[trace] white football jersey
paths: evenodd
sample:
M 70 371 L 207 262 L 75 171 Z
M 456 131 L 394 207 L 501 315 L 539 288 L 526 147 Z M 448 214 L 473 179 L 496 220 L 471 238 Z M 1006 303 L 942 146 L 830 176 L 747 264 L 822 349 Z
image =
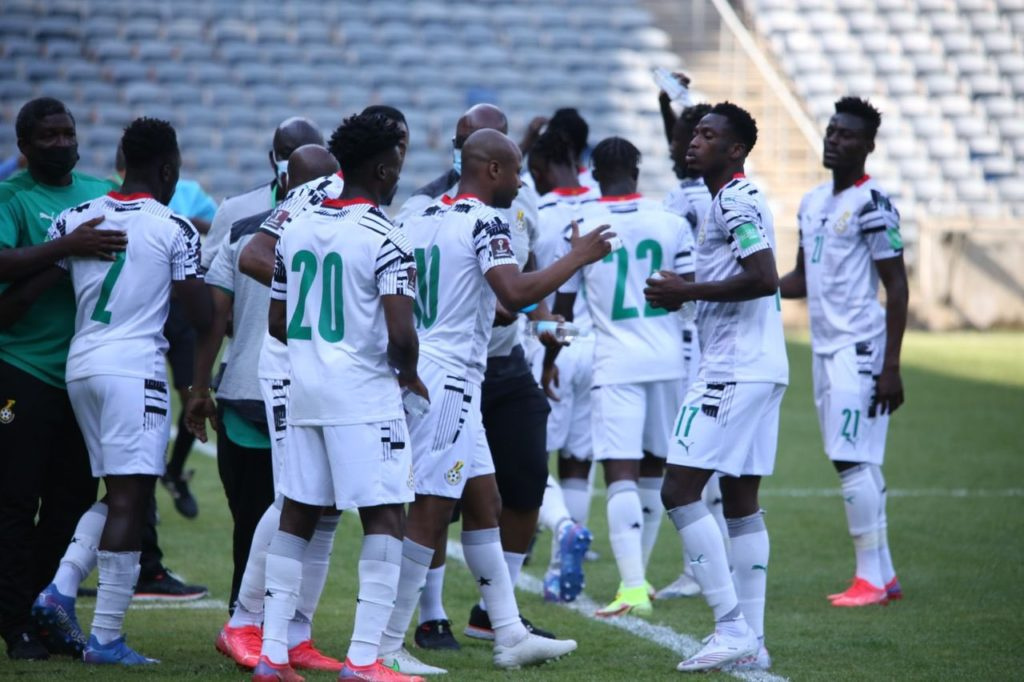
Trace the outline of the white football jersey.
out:
M 88 220 L 101 216 L 105 219 L 96 229 L 126 231 L 128 240 L 127 251 L 118 254 L 113 262 L 90 258 L 68 258 L 58 264 L 69 271 L 75 294 L 77 308 L 74 335 L 71 342 L 66 371 L 67 381 L 98 375 L 112 375 L 145 378 L 164 376 L 167 344 L 163 330 L 167 318 L 172 280 L 200 278 L 200 234 L 187 219 L 175 214 L 148 194 L 125 195 L 115 191 L 106 195 L 63 211 L 49 228 L 48 239 L 56 239 L 72 232 Z
M 584 186 L 574 188 L 557 188 L 541 197 L 538 205 L 539 217 L 539 236 L 534 248 L 537 269 L 544 269 L 556 261 L 564 253 L 566 232 L 571 228 L 571 221 L 580 219 L 582 206 L 600 200 L 600 192 Z M 592 328 L 589 310 L 586 304 L 585 292 L 577 297 L 573 312 L 573 322 L 582 332 L 589 332 Z M 551 294 L 545 299 L 549 309 L 553 309 L 555 294 Z
M 290 224 L 277 243 L 275 271 L 270 298 L 287 302 L 287 344 L 291 383 L 287 421 L 294 425 L 343 425 L 403 418 L 404 414 L 396 375 L 387 360 L 388 331 L 379 297 L 389 295 L 413 296 L 416 274 L 411 248 L 403 232 L 392 224 L 378 208 L 366 199 L 325 200 L 319 208 L 304 213 Z
M 777 291 L 774 295 L 740 302 L 721 302 L 699 301 L 697 313 L 697 323 L 701 352 L 701 362 L 698 376 L 709 383 L 726 382 L 764 382 L 788 384 L 788 364 L 782 327 L 779 296 Z M 696 247 L 696 282 L 720 281 L 744 272 L 739 260 L 766 248 L 775 251 L 773 218 L 761 192 L 741 174 L 737 174 L 714 198 L 707 220 L 701 224 Z
M 803 198 L 799 211 L 800 244 L 803 249 L 812 346 L 815 353 L 830 354 L 843 347 L 874 338 L 885 331 L 885 311 L 878 299 L 879 276 L 873 261 L 900 257 L 904 249 L 899 230 L 899 213 L 875 180 L 866 175 L 853 186 L 835 195 L 830 181 L 816 187 Z
M 703 178 L 687 178 L 679 182 L 679 184 L 672 188 L 664 200 L 664 205 L 666 209 L 684 218 L 690 226 L 695 240 L 699 231 L 700 223 L 706 219 L 711 205 L 712 198 Z
M 285 198 L 270 214 L 260 226 L 259 230 L 278 240 L 284 229 L 306 211 L 317 208 L 325 199 L 338 199 L 345 184 L 340 172 L 310 181 L 290 191 Z M 259 357 L 257 373 L 260 379 L 286 379 L 289 375 L 287 347 L 268 333 L 265 336 Z
M 419 276 L 416 297 L 416 317 L 420 343 L 420 354 L 449 370 L 476 382 L 482 382 L 497 299 L 484 276 L 491 268 L 501 265 L 518 265 L 512 246 L 511 228 L 499 211 L 466 194 L 451 200 L 444 198 L 433 203 L 416 216 L 407 219 L 403 228 L 414 248 Z
M 694 272 L 692 234 L 682 219 L 666 210 L 657 202 L 633 194 L 619 197 L 607 196 L 582 207 L 579 224 L 581 235 L 607 223 L 623 245 L 601 260 L 578 271 L 559 291 L 576 292 L 583 286 L 595 333 L 594 385 L 649 382 L 680 378 L 686 375 L 686 370 L 680 317 L 662 308 L 653 308 L 644 299 L 643 290 L 650 275 L 658 270 L 672 270 L 681 275 Z M 568 240 L 563 238 L 563 255 L 570 249 Z

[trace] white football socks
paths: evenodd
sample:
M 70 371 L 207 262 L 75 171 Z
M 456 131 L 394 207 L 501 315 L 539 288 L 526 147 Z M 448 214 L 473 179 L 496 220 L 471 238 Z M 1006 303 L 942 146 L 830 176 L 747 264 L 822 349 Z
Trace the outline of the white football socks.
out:
M 716 473 L 711 476 L 702 493 L 702 499 L 719 526 L 725 543 L 726 553 L 732 566 L 731 542 L 730 543 L 728 526 L 724 514 L 724 508 L 720 486 L 720 474 Z
M 335 535 L 341 514 L 324 514 L 318 521 L 302 560 L 302 585 L 293 622 L 289 629 L 289 649 L 311 639 L 312 621 L 326 582 Z
M 510 582 L 514 589 L 526 558 L 526 554 L 503 551 L 503 555 L 508 569 Z M 484 611 L 488 610 L 482 596 L 478 603 L 479 607 Z
M 734 570 L 733 576 L 739 605 L 748 623 L 758 637 L 764 639 L 764 616 L 766 596 L 767 574 L 770 549 L 769 539 L 762 511 L 749 516 L 727 520 L 733 550 Z
M 266 560 L 268 547 L 280 524 L 280 500 L 275 500 L 263 514 L 255 529 L 247 561 L 240 584 L 238 597 L 234 611 L 228 623 L 230 627 L 258 626 L 262 624 L 263 618 L 264 597 L 266 589 Z
M 642 541 L 644 518 L 636 481 L 628 480 L 619 480 L 610 484 L 607 489 L 607 514 L 610 544 L 618 567 L 623 587 L 628 588 L 639 587 L 645 585 Z
M 479 530 L 462 532 L 461 537 L 466 563 L 477 584 L 487 610 L 495 636 L 495 645 L 506 646 L 515 645 L 528 634 L 520 619 L 519 612 L 509 574 L 509 568 L 502 550 L 498 527 Z
M 657 540 L 664 510 L 661 498 L 662 477 L 639 477 L 638 482 L 638 493 L 642 508 L 643 516 L 642 550 L 644 570 L 649 565 L 650 557 Z
M 539 513 L 538 522 L 541 526 L 548 529 L 557 535 L 557 530 L 562 522 L 572 518 L 565 501 L 561 487 L 555 479 L 549 475 L 547 481 Z
M 562 478 L 560 482 L 564 501 L 570 517 L 576 522 L 585 526 L 588 525 L 590 508 L 592 496 L 590 483 L 588 479 L 580 478 Z
M 140 570 L 139 563 L 141 552 L 116 552 L 97 550 L 99 577 L 96 606 L 92 623 L 92 632 L 100 645 L 106 645 L 120 637 L 126 612 L 132 599 Z
M 425 585 L 419 600 L 419 623 L 441 620 L 449 620 L 443 605 L 443 587 L 446 564 L 442 565 L 436 568 L 430 568 L 427 573 Z
M 381 654 L 394 653 L 401 648 L 422 588 L 425 582 L 434 550 L 406 538 L 403 542 L 400 574 L 394 607 L 383 633 L 379 649 Z
M 266 564 L 266 588 L 264 602 L 264 614 L 262 654 L 275 664 L 284 664 L 288 662 L 288 638 L 289 624 L 295 614 L 302 582 L 302 561 L 309 543 L 300 537 L 278 530 L 274 534 L 267 553 Z
M 884 586 L 881 573 L 881 563 L 879 553 L 879 520 L 880 498 L 879 490 L 870 466 L 864 463 L 840 472 L 842 494 L 844 499 L 849 531 L 854 543 L 856 560 L 856 576 L 865 580 L 879 588 Z
M 725 551 L 722 534 L 703 501 L 698 501 L 672 509 L 668 513 L 678 531 L 684 546 L 684 559 L 693 569 L 693 576 L 700 585 L 704 597 L 714 615 L 717 630 L 730 635 L 739 636 L 746 632 L 747 626 L 741 611 Z
M 884 587 L 896 577 L 896 575 L 888 543 L 887 530 L 887 487 L 881 467 L 876 465 L 870 466 L 879 494 L 879 518 L 878 523 L 879 553 L 881 576 Z
M 91 572 L 96 565 L 99 541 L 106 521 L 108 508 L 104 502 L 96 502 L 84 513 L 77 524 L 72 538 L 60 563 L 53 581 L 58 592 L 67 597 L 76 598 L 79 585 Z
M 359 589 L 352 636 L 347 655 L 348 659 L 357 666 L 370 665 L 377 660 L 382 633 L 388 622 L 395 604 L 401 571 L 403 542 L 388 535 L 366 535 L 363 540 L 358 569 Z

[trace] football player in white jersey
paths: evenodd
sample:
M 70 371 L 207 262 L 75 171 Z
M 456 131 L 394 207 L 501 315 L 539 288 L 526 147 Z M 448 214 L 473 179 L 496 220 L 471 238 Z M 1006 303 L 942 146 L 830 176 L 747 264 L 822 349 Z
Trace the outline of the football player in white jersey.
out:
M 587 527 L 591 493 L 589 479 L 593 452 L 591 435 L 590 408 L 594 339 L 586 303 L 581 296 L 574 307 L 573 323 L 581 334 L 559 354 L 555 372 L 546 390 L 551 408 L 547 426 L 547 451 L 558 450 L 558 481 L 549 478 L 540 514 L 540 523 L 552 530 L 552 547 L 549 565 L 544 578 L 544 599 L 551 601 L 573 601 L 584 587 L 583 561 L 593 538 Z M 598 201 L 601 193 L 580 184 L 571 143 L 560 131 L 547 131 L 537 139 L 531 150 L 528 163 L 536 188 L 542 195 L 539 201 L 539 236 L 534 248 L 538 268 L 545 268 L 557 259 L 564 245 L 565 228 L 574 220 L 578 220 L 583 206 Z M 542 373 L 543 347 L 538 343 L 534 367 L 538 382 Z M 550 310 L 554 303 L 554 296 L 549 296 L 546 303 Z
M 215 641 L 216 649 L 246 669 L 256 667 L 261 651 L 266 558 L 267 547 L 278 526 L 282 501 L 279 495 L 266 507 L 266 489 L 274 490 L 283 455 L 285 418 L 283 398 L 280 406 L 264 405 L 267 425 L 274 437 L 267 450 L 233 445 L 223 430 L 217 444 L 221 476 L 235 523 L 235 566 L 232 595 L 236 596 L 229 621 L 221 629 Z M 210 394 L 212 369 L 225 334 L 228 314 L 233 309 L 233 348 L 242 354 L 228 362 L 218 385 L 218 401 L 224 405 L 239 406 L 238 394 L 249 395 L 251 381 L 263 399 L 267 391 L 263 383 L 273 383 L 271 395 L 283 395 L 288 383 L 287 357 L 281 363 L 284 368 L 269 381 L 260 381 L 251 366 L 267 360 L 264 352 L 269 288 L 239 272 L 238 257 L 270 212 L 266 211 L 237 222 L 206 277 L 215 310 L 214 321 L 207 333 L 199 337 L 192 390 L 186 418 L 189 427 L 201 441 L 207 442 L 205 419 L 216 420 L 217 407 Z M 339 671 L 343 662 L 320 652 L 312 643 L 312 623 L 327 574 L 329 560 L 339 516 L 325 512 L 314 533 L 303 562 L 304 576 L 299 603 L 289 628 L 289 662 L 293 668 Z M 299 189 L 318 186 L 328 177 L 335 179 L 339 166 L 333 155 L 322 145 L 310 144 L 297 148 L 289 157 L 285 183 L 296 183 Z M 286 347 L 275 340 L 270 361 L 287 352 Z
M 445 671 L 417 661 L 401 646 L 437 544 L 444 536 L 457 499 L 462 499 L 463 530 L 462 541 L 467 565 L 479 587 L 494 633 L 494 664 L 502 668 L 513 668 L 554 659 L 577 648 L 573 640 L 546 639 L 529 632 L 521 621 L 498 528 L 501 505 L 491 455 L 482 425 L 480 394 L 496 303 L 515 311 L 550 294 L 580 267 L 608 253 L 606 227 L 584 237 L 573 234 L 571 254 L 544 270 L 520 273 L 511 244 L 511 228 L 499 211 L 510 206 L 519 189 L 522 158 L 519 149 L 503 132 L 483 128 L 469 136 L 462 148 L 462 167 L 456 197 L 431 204 L 402 224 L 422 264 L 417 295 L 417 313 L 421 345 L 420 373 L 434 401 L 426 415 L 410 417 L 416 496 L 409 510 L 398 598 L 380 648 L 385 662 L 411 672 L 438 674 Z
M 878 604 L 902 597 L 887 542 L 886 487 L 882 472 L 889 415 L 904 402 L 900 371 L 900 351 L 907 318 L 908 291 L 898 213 L 887 194 L 865 171 L 866 158 L 874 149 L 875 135 L 882 121 L 879 112 L 868 101 L 848 96 L 835 102 L 835 112 L 825 131 L 823 165 L 832 172 L 832 179 L 806 193 L 799 210 L 800 246 L 795 269 L 781 279 L 782 297 L 808 299 L 813 360 L 814 396 L 826 452 L 839 474 L 856 560 L 855 577 L 849 589 L 830 597 L 834 606 L 851 607 Z M 885 308 L 878 301 L 879 279 L 887 291 Z
M 674 172 L 679 180 L 678 184 L 670 190 L 664 201 L 665 208 L 686 219 L 696 241 L 701 221 L 705 220 L 709 211 L 712 198 L 702 177 L 687 166 L 685 156 L 697 124 L 710 110 L 711 106 L 704 103 L 685 108 L 677 118 L 669 107 L 667 97 L 660 99 Z M 683 337 L 689 371 L 685 381 L 685 390 L 696 381 L 700 357 L 700 351 L 696 321 L 687 317 L 683 325 Z M 657 592 L 657 599 L 664 599 L 698 595 L 701 589 L 692 574 L 692 568 L 687 564 L 677 579 Z M 729 552 L 727 527 L 723 513 L 718 473 L 711 477 L 704 491 L 703 498 L 721 529 Z
M 268 548 L 263 651 L 252 677 L 255 682 L 301 679 L 289 665 L 287 629 L 298 603 L 303 573 L 303 558 L 325 506 L 359 510 L 364 532 L 359 565 L 359 588 L 352 640 L 339 679 L 386 680 L 420 680 L 383 667 L 377 654 L 381 633 L 394 605 L 399 576 L 405 503 L 413 500 L 411 450 L 402 403 L 402 389 L 427 399 L 428 394 L 417 374 L 418 343 L 413 320 L 413 296 L 416 272 L 411 249 L 403 232 L 391 223 L 378 206 L 391 202 L 404 161 L 399 146 L 402 135 L 394 121 L 379 115 L 356 115 L 345 120 L 330 139 L 330 148 L 348 179 L 341 195 L 300 216 L 278 240 L 269 314 L 269 332 L 287 346 L 292 383 L 289 390 L 286 450 L 278 487 L 284 498 L 279 527 Z
M 688 301 L 699 301 L 697 316 L 702 354 L 697 381 L 689 390 L 670 434 L 670 448 L 662 498 L 684 544 L 684 560 L 689 562 L 715 617 L 715 631 L 700 651 L 677 666 L 680 671 L 708 670 L 731 664 L 760 668 L 771 667 L 763 639 L 763 620 L 769 548 L 768 535 L 758 500 L 759 479 L 773 472 L 778 436 L 779 408 L 788 380 L 788 365 L 779 308 L 773 220 L 762 192 L 743 175 L 744 161 L 757 140 L 757 125 L 748 112 L 730 102 L 716 104 L 698 125 L 686 157 L 687 165 L 701 174 L 714 197 L 708 219 L 701 225 L 697 241 L 696 282 L 689 283 L 669 272 L 648 280 L 647 299 L 651 305 L 672 309 Z M 734 583 L 722 535 L 700 495 L 714 471 L 722 472 L 721 485 L 736 578 Z
M 127 165 L 122 189 L 60 213 L 49 230 L 49 240 L 74 232 L 87 221 L 103 216 L 102 229 L 120 229 L 128 233 L 128 248 L 111 262 L 74 258 L 63 260 L 60 266 L 69 272 L 75 293 L 77 313 L 66 373 L 69 396 L 89 451 L 94 476 L 104 478 L 107 493 L 103 501 L 87 512 L 75 533 L 93 536 L 75 539 L 68 551 L 89 554 L 63 564 L 61 569 L 99 565 L 99 586 L 92 630 L 83 655 L 85 663 L 135 665 L 157 663 L 127 647 L 121 629 L 140 569 L 141 528 L 156 479 L 163 474 L 170 426 L 170 400 L 166 382 L 164 330 L 172 288 L 191 324 L 204 330 L 210 323 L 210 302 L 201 277 L 199 233 L 188 221 L 166 208 L 179 177 L 181 161 L 174 129 L 165 121 L 140 117 L 126 128 L 121 142 Z
M 636 192 L 641 152 L 624 138 L 610 137 L 597 144 L 592 155 L 593 169 L 602 191 L 601 200 L 582 206 L 580 228 L 585 232 L 602 223 L 611 224 L 622 244 L 600 262 L 587 267 L 559 289 L 554 311 L 572 320 L 577 292 L 583 287 L 595 334 L 591 418 L 594 458 L 602 462 L 607 486 L 607 513 L 610 538 L 621 581 L 615 600 L 597 611 L 597 616 L 608 617 L 629 613 L 646 617 L 652 610 L 645 570 L 661 519 L 660 493 L 664 460 L 668 453 L 668 433 L 682 397 L 683 379 L 687 375 L 679 316 L 646 304 L 642 292 L 648 276 L 663 269 L 693 279 L 693 238 L 688 225 L 681 218 Z M 545 352 L 543 384 L 548 387 L 557 368 L 553 364 L 558 348 Z

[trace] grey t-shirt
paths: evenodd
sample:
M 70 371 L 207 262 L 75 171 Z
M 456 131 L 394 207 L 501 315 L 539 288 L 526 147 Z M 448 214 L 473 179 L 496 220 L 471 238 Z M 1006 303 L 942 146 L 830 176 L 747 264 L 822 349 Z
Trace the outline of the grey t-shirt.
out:
M 233 296 L 233 333 L 230 359 L 227 363 L 217 391 L 218 398 L 233 401 L 253 400 L 262 401 L 256 369 L 263 340 L 268 328 L 269 287 L 240 272 L 238 265 L 239 255 L 270 211 L 265 211 L 234 223 L 204 278 L 207 284 L 221 289 Z
M 533 189 L 524 185 L 509 209 L 499 209 L 509 223 L 512 234 L 512 248 L 517 260 L 520 270 L 524 268 L 539 234 L 538 221 L 538 197 Z M 416 191 L 403 205 L 394 222 L 402 224 L 406 218 L 417 215 L 443 195 L 455 196 L 458 185 L 459 176 L 452 170 Z M 508 357 L 515 346 L 522 343 L 522 325 L 518 322 L 504 327 L 497 326 L 493 328 L 488 348 L 488 357 Z

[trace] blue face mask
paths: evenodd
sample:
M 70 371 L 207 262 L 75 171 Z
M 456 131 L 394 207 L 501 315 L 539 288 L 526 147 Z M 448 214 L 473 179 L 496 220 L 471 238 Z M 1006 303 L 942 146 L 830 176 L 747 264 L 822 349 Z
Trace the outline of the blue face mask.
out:
M 453 167 L 456 173 L 461 177 L 462 166 L 461 149 L 454 148 L 453 151 Z

